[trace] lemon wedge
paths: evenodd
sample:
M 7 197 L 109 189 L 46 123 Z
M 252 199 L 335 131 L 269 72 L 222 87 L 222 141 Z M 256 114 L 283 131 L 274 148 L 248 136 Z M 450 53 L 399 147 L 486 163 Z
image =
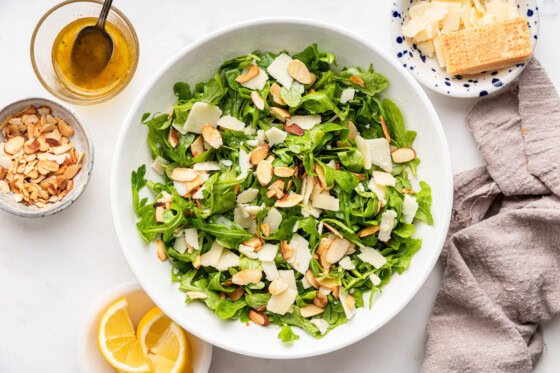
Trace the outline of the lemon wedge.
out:
M 151 370 L 148 360 L 143 352 L 142 345 L 136 337 L 134 329 L 127 310 L 128 304 L 126 298 L 122 298 L 111 305 L 102 316 L 99 324 L 98 335 L 98 346 L 103 356 L 109 364 L 118 370 L 129 372 L 150 372 Z
M 191 371 L 190 366 L 191 357 L 190 348 L 183 330 L 161 311 L 158 307 L 154 307 L 144 315 L 139 324 L 137 330 L 137 337 L 142 347 L 144 353 L 150 361 L 154 373 L 183 373 Z

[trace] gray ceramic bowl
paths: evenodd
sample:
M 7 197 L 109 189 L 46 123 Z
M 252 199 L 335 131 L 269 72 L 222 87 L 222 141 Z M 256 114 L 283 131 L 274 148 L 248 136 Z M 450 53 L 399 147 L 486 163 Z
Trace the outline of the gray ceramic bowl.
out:
M 0 191 L 0 209 L 18 216 L 27 217 L 43 217 L 55 214 L 63 210 L 75 202 L 85 189 L 89 181 L 93 169 L 94 153 L 93 145 L 91 137 L 86 128 L 82 125 L 73 111 L 58 103 L 47 99 L 39 98 L 29 98 L 17 101 L 3 108 L 0 112 L 0 123 L 9 116 L 23 110 L 29 106 L 33 106 L 37 107 L 45 105 L 51 107 L 54 115 L 62 118 L 74 128 L 74 134 L 70 139 L 79 153 L 84 152 L 85 155 L 80 172 L 74 178 L 74 188 L 61 200 L 55 203 L 49 203 L 46 208 L 39 208 L 35 206 L 28 206 L 23 203 L 14 202 L 13 193 L 5 194 Z M 0 140 L 4 140 L 0 133 Z

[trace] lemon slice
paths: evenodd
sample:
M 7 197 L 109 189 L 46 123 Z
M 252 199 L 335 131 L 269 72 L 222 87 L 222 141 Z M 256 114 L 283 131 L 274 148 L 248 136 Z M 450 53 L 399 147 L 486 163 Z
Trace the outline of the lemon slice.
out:
M 158 307 L 155 307 L 143 316 L 138 326 L 137 333 L 137 338 L 141 343 L 143 351 L 150 361 L 154 372 L 157 373 L 175 373 L 191 371 L 190 366 L 191 357 L 190 348 L 183 330 L 161 311 Z
M 136 337 L 134 329 L 127 310 L 128 304 L 126 298 L 122 298 L 110 306 L 105 312 L 101 318 L 98 331 L 98 346 L 103 356 L 111 366 L 119 370 L 129 372 L 150 372 L 151 368 L 142 348 L 141 344 Z

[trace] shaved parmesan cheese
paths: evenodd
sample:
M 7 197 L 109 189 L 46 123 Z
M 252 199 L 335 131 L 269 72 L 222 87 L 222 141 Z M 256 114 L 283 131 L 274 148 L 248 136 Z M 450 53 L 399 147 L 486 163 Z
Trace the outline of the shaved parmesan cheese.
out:
M 227 167 L 231 167 L 233 164 L 234 163 L 230 160 L 225 159 L 221 159 L 219 162 L 223 164 L 223 165 Z
M 312 285 L 307 281 L 306 276 L 303 276 L 301 279 L 302 285 L 304 289 L 307 289 L 311 287 Z
M 222 112 L 220 108 L 214 105 L 210 105 L 206 103 L 200 102 L 195 102 L 192 107 L 186 121 L 184 126 L 184 130 L 189 132 L 201 134 L 203 126 L 209 125 L 215 127 L 218 121 L 221 116 Z
M 333 197 L 327 194 L 319 194 L 314 198 L 312 203 L 312 207 L 319 208 L 326 210 L 333 211 L 339 211 L 339 202 L 338 198 Z
M 307 175 L 303 181 L 302 184 L 303 201 L 301 202 L 305 205 L 307 205 L 309 201 L 314 185 L 314 180 L 313 176 L 309 175 Z
M 207 189 L 206 188 L 206 185 L 203 185 L 202 187 L 198 189 L 196 193 L 192 195 L 192 198 L 195 199 L 203 199 L 204 197 L 203 190 Z
M 373 284 L 374 286 L 378 286 L 381 282 L 381 280 L 378 276 L 373 273 L 371 274 L 370 274 L 369 278 Z
M 234 222 L 238 224 L 243 228 L 249 228 L 251 225 L 252 219 L 244 214 L 243 212 L 243 208 L 238 206 L 238 207 L 234 208 Z
M 434 55 L 435 51 L 434 44 L 432 40 L 430 40 L 425 42 L 417 44 L 418 51 L 419 50 L 422 54 L 423 55 L 432 58 Z
M 254 201 L 257 196 L 259 192 L 259 190 L 255 188 L 250 188 L 240 193 L 237 197 L 237 202 L 240 203 L 249 203 Z
M 245 127 L 243 131 L 245 134 L 250 135 L 255 135 L 256 133 L 256 129 L 251 127 Z
M 267 74 L 263 69 L 259 68 L 259 74 L 255 77 L 243 83 L 239 83 L 244 87 L 253 90 L 262 90 L 266 84 L 267 80 L 269 79 Z M 248 72 L 249 68 L 247 67 L 243 70 L 242 74 L 244 74 Z
M 224 249 L 222 245 L 221 245 L 215 241 L 214 242 L 209 251 L 201 255 L 201 265 L 206 266 L 217 267 L 219 261 L 221 256 Z
M 256 219 L 251 219 L 251 223 L 249 228 L 248 231 L 249 233 L 257 235 L 257 226 Z
M 434 48 L 436 53 L 436 56 L 439 64 L 442 68 L 446 66 L 446 62 L 445 55 L 443 51 L 443 40 L 441 37 L 437 37 L 433 39 Z
M 174 187 L 179 195 L 184 196 L 186 195 L 188 191 L 187 188 L 187 184 L 183 182 L 173 181 Z
M 299 219 L 294 225 L 293 229 L 293 233 L 297 232 L 299 227 Z
M 346 270 L 352 270 L 356 268 L 354 264 L 351 261 L 350 257 L 346 256 L 338 262 L 339 266 Z
M 305 205 L 305 208 L 301 210 L 303 216 L 305 217 L 312 216 L 316 218 L 317 219 L 319 218 L 322 212 L 323 211 L 319 209 L 308 205 Z
M 413 5 L 410 9 L 408 14 L 411 19 L 418 18 L 422 18 L 424 15 L 425 11 L 431 7 L 431 3 L 427 1 L 422 1 Z
M 329 325 L 327 321 L 323 319 L 317 318 L 313 319 L 309 321 L 316 326 L 319 330 L 320 334 L 323 335 L 327 332 Z
M 322 221 L 320 222 L 319 223 L 317 229 L 318 233 L 321 234 L 323 233 L 323 227 L 324 225 Z
M 263 245 L 261 249 L 257 253 L 259 261 L 260 259 L 262 262 L 269 261 L 274 261 L 278 251 L 278 245 L 274 245 L 268 243 Z
M 353 99 L 355 94 L 355 89 L 351 88 L 345 88 L 341 93 L 341 94 L 340 102 L 343 104 Z
M 187 250 L 187 247 L 185 239 L 182 233 L 180 236 L 176 237 L 173 248 L 178 252 L 182 254 Z
M 355 139 L 357 146 L 358 149 L 362 155 L 364 160 L 364 167 L 367 171 L 368 170 L 370 169 L 372 164 L 371 159 L 371 152 L 368 145 L 367 140 L 366 140 L 359 135 L 355 137 Z M 390 151 L 389 153 L 389 158 L 390 156 Z
M 309 248 L 309 242 L 303 237 L 296 233 L 292 238 L 288 245 L 294 249 L 292 256 L 286 261 L 297 271 L 303 274 L 309 269 L 309 264 L 312 257 Z
M 376 184 L 380 186 L 392 186 L 394 187 L 396 183 L 396 179 L 389 173 L 377 171 L 373 171 L 373 178 Z
M 244 206 L 246 210 L 249 214 L 251 216 L 256 216 L 259 212 L 263 210 L 264 206 L 265 205 L 260 205 L 262 206 Z
M 267 69 L 268 73 L 287 89 L 290 89 L 292 84 L 293 80 L 292 76 L 288 72 L 288 64 L 294 60 L 291 57 L 284 53 L 282 53 L 269 65 Z
M 239 153 L 239 165 L 241 172 L 241 173 L 237 178 L 237 180 L 241 180 L 245 178 L 247 175 L 249 169 L 251 169 L 250 158 L 250 154 L 249 154 L 242 148 L 240 148 Z
M 282 221 L 282 214 L 275 208 L 271 208 L 268 213 L 266 217 L 262 220 L 264 224 L 269 224 L 270 229 L 270 233 L 272 234 L 277 230 L 280 225 Z
M 245 127 L 245 123 L 238 119 L 232 116 L 227 115 L 222 117 L 217 121 L 217 125 L 222 127 L 225 128 L 238 131 L 243 131 Z
M 163 175 L 165 172 L 166 167 L 169 165 L 169 162 L 165 159 L 160 156 L 157 156 L 155 160 L 152 163 L 152 167 L 158 174 Z
M 394 210 L 386 210 L 382 215 L 378 237 L 379 241 L 386 242 L 390 239 L 391 232 L 395 224 L 395 221 L 397 214 Z
M 185 229 L 184 233 L 185 237 L 186 244 L 187 244 L 191 247 L 196 251 L 200 250 L 198 236 L 198 232 L 196 228 L 188 228 L 190 229 Z
M 329 295 L 332 291 L 332 289 L 326 288 L 322 286 L 319 288 L 319 292 L 325 295 Z
M 449 32 L 458 31 L 460 26 L 460 22 L 461 18 L 460 19 L 461 4 L 453 2 L 448 2 L 444 3 L 447 7 L 447 16 L 442 21 L 442 32 L 446 33 Z M 503 2 L 500 0 L 498 0 L 498 2 Z
M 293 288 L 289 288 L 279 294 L 273 295 L 267 304 L 267 310 L 276 314 L 283 315 L 288 312 L 290 308 L 293 304 L 295 300 L 298 293 L 297 290 L 291 289 Z
M 266 276 L 267 280 L 272 281 L 279 277 L 278 272 L 276 265 L 274 261 L 263 261 L 262 264 L 263 270 Z
M 370 151 L 371 163 L 382 168 L 383 170 L 388 172 L 392 172 L 392 162 L 390 150 L 390 145 L 388 141 L 384 138 L 378 138 L 374 139 L 367 140 L 368 147 Z
M 519 17 L 519 13 L 516 0 L 508 0 L 508 18 L 510 19 L 514 19 Z
M 405 194 L 403 202 L 403 206 L 402 210 L 404 219 L 407 224 L 411 224 L 415 216 L 419 206 L 417 201 L 416 198 L 410 196 L 410 194 Z
M 386 202 L 385 197 L 386 188 L 378 185 L 376 184 L 374 179 L 372 178 L 369 183 L 368 185 L 368 189 L 373 192 L 377 195 L 378 200 L 382 201 L 382 202 L 384 206 Z
M 387 263 L 386 258 L 382 255 L 375 249 L 370 247 L 365 247 L 362 251 L 358 256 L 363 262 L 368 263 L 375 267 L 377 270 Z
M 289 289 L 297 290 L 294 271 L 292 270 L 281 270 L 279 271 L 278 272 L 279 276 L 283 283 L 287 284 Z
M 253 247 L 248 246 L 241 244 L 240 244 L 238 249 L 240 253 L 251 259 L 257 259 L 258 257 L 257 253 L 255 252 Z
M 296 115 L 291 117 L 286 120 L 286 126 L 290 126 L 296 124 L 304 130 L 310 130 L 317 124 L 321 123 L 321 115 Z
M 217 271 L 224 271 L 231 267 L 235 267 L 239 266 L 239 256 L 238 256 L 229 250 L 227 249 L 223 249 L 222 255 L 221 255 L 218 263 L 216 267 Z
M 348 293 L 345 291 L 341 291 L 339 295 L 341 305 L 342 305 L 346 316 L 349 321 L 356 313 L 356 308 L 355 308 L 351 310 L 348 307 L 346 303 L 346 300 L 348 296 Z
M 257 132 L 257 137 L 259 144 L 259 145 L 264 143 L 267 139 L 265 131 L 261 129 L 260 128 Z
M 318 183 L 316 183 L 313 188 L 310 198 L 311 201 L 314 201 L 316 197 L 320 195 L 324 191 L 320 184 Z
M 273 146 L 284 142 L 287 136 L 287 132 L 286 132 L 274 127 L 265 132 L 268 142 L 269 146 Z
M 220 169 L 219 164 L 217 161 L 208 161 L 206 162 L 200 162 L 193 165 L 193 170 L 198 171 L 216 171 Z

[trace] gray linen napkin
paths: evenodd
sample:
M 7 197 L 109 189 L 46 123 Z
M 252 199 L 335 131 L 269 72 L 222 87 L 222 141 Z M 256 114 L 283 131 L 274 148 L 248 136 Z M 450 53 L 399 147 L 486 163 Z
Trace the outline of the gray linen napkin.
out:
M 426 357 L 422 369 L 423 373 L 442 372 L 505 372 L 510 373 L 531 372 L 543 351 L 543 339 L 539 324 L 560 316 L 560 100 L 547 75 L 537 60 L 533 59 L 520 77 L 519 83 L 498 96 L 492 96 L 477 102 L 468 114 L 467 123 L 477 142 L 487 166 L 455 175 L 455 193 L 451 225 L 441 259 L 445 268 L 442 282 L 427 329 Z

